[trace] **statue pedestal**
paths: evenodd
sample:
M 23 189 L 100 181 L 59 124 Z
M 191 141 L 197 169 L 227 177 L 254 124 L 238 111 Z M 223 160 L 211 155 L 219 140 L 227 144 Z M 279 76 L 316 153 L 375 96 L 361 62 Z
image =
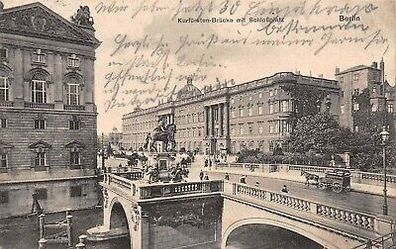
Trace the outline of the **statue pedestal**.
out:
M 158 167 L 158 181 L 165 182 L 169 182 L 171 179 L 171 168 L 173 163 L 175 159 L 176 153 L 174 152 L 148 152 L 148 157 L 152 159 L 148 161 L 155 161 Z M 150 164 L 149 167 L 151 166 Z

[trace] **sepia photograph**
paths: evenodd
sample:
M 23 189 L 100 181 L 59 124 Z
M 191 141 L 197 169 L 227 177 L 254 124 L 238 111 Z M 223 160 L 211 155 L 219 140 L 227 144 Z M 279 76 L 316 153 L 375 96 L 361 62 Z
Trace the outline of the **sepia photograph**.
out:
M 0 249 L 391 249 L 396 247 L 396 0 L 0 0 Z

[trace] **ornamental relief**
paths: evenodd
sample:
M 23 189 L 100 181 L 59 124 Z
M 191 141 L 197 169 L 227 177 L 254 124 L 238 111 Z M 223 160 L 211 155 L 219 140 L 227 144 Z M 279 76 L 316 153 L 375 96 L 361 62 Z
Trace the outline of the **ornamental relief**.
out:
M 88 38 L 82 34 L 77 33 L 76 31 L 66 25 L 66 24 L 52 16 L 46 11 L 38 7 L 29 9 L 23 10 L 13 12 L 9 14 L 3 14 L 0 21 L 0 29 L 12 30 L 21 32 L 25 32 L 36 33 L 41 35 L 60 36 L 67 38 L 84 39 Z

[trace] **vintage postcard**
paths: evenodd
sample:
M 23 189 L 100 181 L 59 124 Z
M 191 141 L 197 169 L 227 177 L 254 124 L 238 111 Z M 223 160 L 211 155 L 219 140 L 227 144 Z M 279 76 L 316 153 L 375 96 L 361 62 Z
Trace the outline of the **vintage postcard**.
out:
M 0 0 L 0 249 L 85 249 L 193 249 L 396 248 L 396 0 Z

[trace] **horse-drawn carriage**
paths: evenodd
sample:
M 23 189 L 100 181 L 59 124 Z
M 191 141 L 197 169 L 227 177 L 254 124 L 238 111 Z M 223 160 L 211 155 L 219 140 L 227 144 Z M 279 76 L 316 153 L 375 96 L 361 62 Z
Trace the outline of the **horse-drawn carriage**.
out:
M 305 171 L 302 171 L 301 175 L 304 175 L 306 178 L 306 182 L 304 183 L 309 185 L 310 181 L 314 181 L 314 183 L 318 188 L 322 190 L 329 189 L 331 188 L 334 192 L 339 193 L 343 191 L 345 191 L 349 192 L 351 189 L 351 175 L 349 170 L 337 169 L 334 170 L 326 171 L 325 176 L 321 177 L 315 174 L 310 173 Z

